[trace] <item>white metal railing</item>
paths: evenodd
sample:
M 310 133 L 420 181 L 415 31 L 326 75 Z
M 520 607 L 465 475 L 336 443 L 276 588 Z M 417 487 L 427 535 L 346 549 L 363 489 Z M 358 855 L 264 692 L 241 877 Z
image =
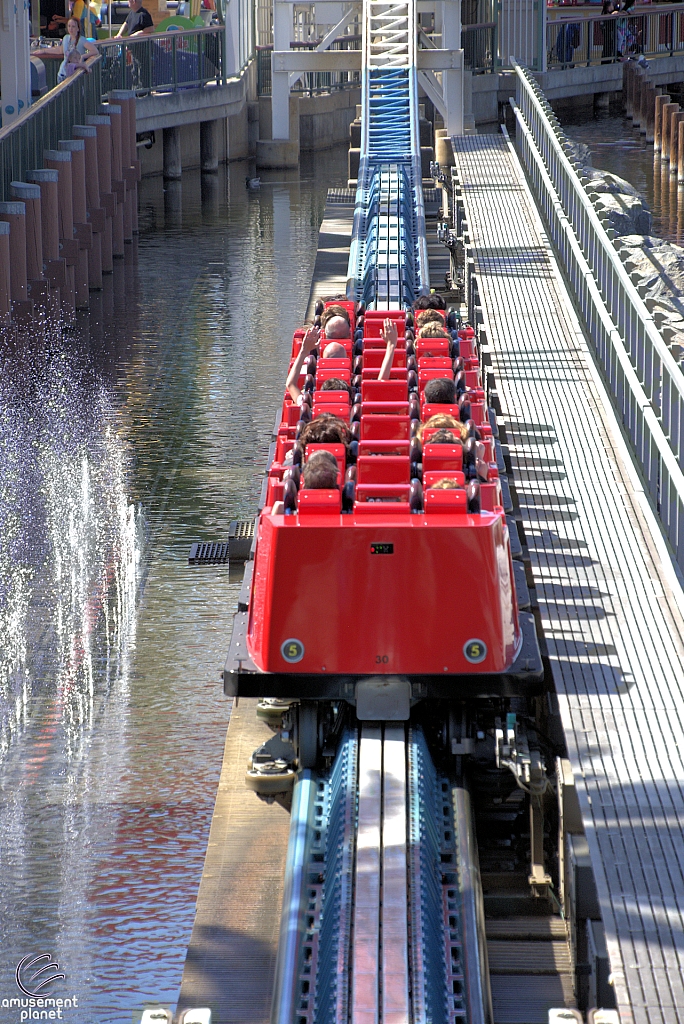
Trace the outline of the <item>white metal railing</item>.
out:
M 576 67 L 603 63 L 642 53 L 648 58 L 668 57 L 684 51 L 684 3 L 634 4 L 626 15 L 617 14 L 607 17 L 591 7 L 560 7 L 547 10 L 546 34 L 547 70 L 570 66 Z
M 513 61 L 517 78 L 516 101 L 510 100 L 517 120 L 516 146 L 578 308 L 626 432 L 643 473 L 647 488 L 680 565 L 684 570 L 684 376 L 665 343 L 613 245 L 610 230 L 605 227 L 583 185 L 572 151 L 548 102 L 529 72 Z

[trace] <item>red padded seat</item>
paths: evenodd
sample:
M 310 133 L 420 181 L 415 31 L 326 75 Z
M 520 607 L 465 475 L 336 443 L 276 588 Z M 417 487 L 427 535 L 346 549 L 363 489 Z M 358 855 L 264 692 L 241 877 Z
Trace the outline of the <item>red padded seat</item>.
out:
M 408 455 L 364 455 L 357 458 L 357 484 L 408 484 L 410 480 L 410 460 Z
M 408 415 L 404 414 L 394 415 L 389 414 L 380 416 L 362 415 L 360 426 L 360 440 L 410 440 L 411 421 Z
M 299 516 L 314 514 L 341 514 L 341 489 L 330 490 L 320 489 L 308 489 L 300 488 L 298 495 L 297 511 Z
M 424 491 L 424 506 L 426 514 L 435 513 L 455 514 L 467 512 L 467 499 L 465 489 L 439 489 L 429 488 Z

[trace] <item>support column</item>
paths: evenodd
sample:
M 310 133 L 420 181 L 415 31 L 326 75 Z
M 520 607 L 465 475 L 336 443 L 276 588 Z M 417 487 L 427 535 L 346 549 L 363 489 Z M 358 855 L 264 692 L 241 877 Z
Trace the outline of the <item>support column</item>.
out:
M 112 90 L 109 95 L 110 103 L 116 103 L 121 109 L 122 176 L 126 184 L 126 197 L 124 211 L 124 240 L 129 243 L 138 229 L 137 210 L 138 201 L 137 190 L 137 183 L 140 178 L 140 165 L 137 159 L 136 132 L 136 107 L 135 92 L 127 90 Z
M 72 163 L 72 201 L 74 224 L 74 236 L 78 244 L 77 261 L 75 265 L 75 297 L 77 309 L 89 309 L 89 252 L 92 247 L 92 228 L 87 218 L 86 201 L 85 144 L 80 138 L 71 140 L 59 140 L 58 150 L 71 153 Z
M 126 184 L 123 179 L 122 166 L 122 120 L 121 107 L 110 103 L 101 105 L 100 111 L 102 115 L 109 116 L 111 128 L 112 186 L 112 190 L 118 199 L 112 225 L 113 229 L 113 245 L 112 250 L 115 257 L 123 258 L 125 234 L 124 211 L 126 200 Z
M 218 170 L 218 120 L 209 120 L 200 122 L 200 159 L 201 171 L 205 173 L 216 173 Z
M 64 259 L 60 257 L 59 240 L 59 222 L 58 171 L 47 168 L 29 171 L 25 174 L 26 180 L 39 186 L 41 194 L 42 253 L 46 277 L 50 283 L 52 304 L 59 305 L 61 298 L 66 294 L 67 286 L 66 264 Z
M 272 119 L 272 140 L 290 140 L 289 119 L 289 103 L 290 89 L 288 72 L 275 72 L 272 57 L 272 82 L 271 97 Z M 293 27 L 293 6 L 285 0 L 274 0 L 273 9 L 273 34 L 275 51 L 289 50 Z
M 180 180 L 182 176 L 180 133 L 180 127 L 163 128 L 163 177 L 167 180 Z
M 75 267 L 78 260 L 78 243 L 74 236 L 72 171 L 71 166 L 71 153 L 59 150 L 45 150 L 44 155 L 45 167 L 58 171 L 58 207 L 60 254 L 66 261 L 66 288 L 63 297 L 70 308 L 75 309 Z
M 76 138 L 84 141 L 85 180 L 85 193 L 88 222 L 92 231 L 92 243 L 89 255 L 89 289 L 99 291 L 102 287 L 102 238 L 105 227 L 106 214 L 100 205 L 100 195 L 97 138 L 97 130 L 94 126 L 73 125 L 71 134 Z
M 10 274 L 10 291 L 13 316 L 23 317 L 33 315 L 33 305 L 28 298 L 28 290 L 26 256 L 26 241 L 25 204 L 21 202 L 0 202 L 0 221 L 6 222 L 9 228 Z
M 25 207 L 26 267 L 28 297 L 34 304 L 47 312 L 55 303 L 51 301 L 49 281 L 44 277 L 42 235 L 41 190 L 39 185 L 20 182 L 10 182 L 10 195 L 12 199 L 23 202 Z
M 112 244 L 113 233 L 112 222 L 116 212 L 116 197 L 112 190 L 111 122 L 109 116 L 103 115 L 87 115 L 86 120 L 87 127 L 95 127 L 97 132 L 97 152 L 100 198 L 100 205 L 105 211 L 104 229 L 102 233 L 102 269 L 104 274 L 113 273 Z
M 11 316 L 11 294 L 10 271 L 10 227 L 8 223 L 0 220 L 0 323 L 7 323 Z
M 464 114 L 464 69 L 463 56 L 461 52 L 460 68 L 442 71 L 443 92 L 447 113 L 445 128 L 449 137 L 463 134 Z M 461 51 L 461 8 L 460 0 L 445 0 L 442 4 L 442 48 L 449 50 Z

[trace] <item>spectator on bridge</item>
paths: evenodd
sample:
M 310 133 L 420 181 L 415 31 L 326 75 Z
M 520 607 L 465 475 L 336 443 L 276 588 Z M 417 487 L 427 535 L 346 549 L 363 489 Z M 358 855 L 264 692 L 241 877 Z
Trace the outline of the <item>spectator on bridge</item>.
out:
M 67 23 L 67 33 L 63 39 L 63 46 L 64 58 L 59 68 L 57 78 L 58 82 L 64 81 L 68 74 L 73 73 L 73 66 L 79 63 L 87 55 L 98 55 L 98 50 L 94 45 L 85 39 L 81 32 L 80 22 L 74 17 L 70 17 Z M 71 71 L 68 70 L 69 65 L 72 65 Z
M 130 11 L 125 21 L 116 36 L 121 37 L 124 33 L 128 36 L 132 36 L 140 34 L 152 34 L 154 30 L 153 20 L 150 14 L 142 5 L 142 0 L 128 0 Z

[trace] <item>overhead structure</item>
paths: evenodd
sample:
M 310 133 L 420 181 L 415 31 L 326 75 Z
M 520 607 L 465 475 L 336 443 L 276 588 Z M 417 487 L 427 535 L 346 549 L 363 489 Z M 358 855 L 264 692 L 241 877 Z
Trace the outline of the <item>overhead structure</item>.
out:
M 362 91 L 362 135 L 353 231 L 348 270 L 347 297 L 377 309 L 409 306 L 417 296 L 429 292 L 429 284 L 422 182 L 416 58 L 415 0 L 397 3 L 380 0 L 369 0 L 364 6 Z
M 30 57 L 29 0 L 1 0 L 0 39 L 0 88 L 2 100 L 2 114 L 1 123 L 4 128 L 17 119 L 28 107 L 31 100 Z

